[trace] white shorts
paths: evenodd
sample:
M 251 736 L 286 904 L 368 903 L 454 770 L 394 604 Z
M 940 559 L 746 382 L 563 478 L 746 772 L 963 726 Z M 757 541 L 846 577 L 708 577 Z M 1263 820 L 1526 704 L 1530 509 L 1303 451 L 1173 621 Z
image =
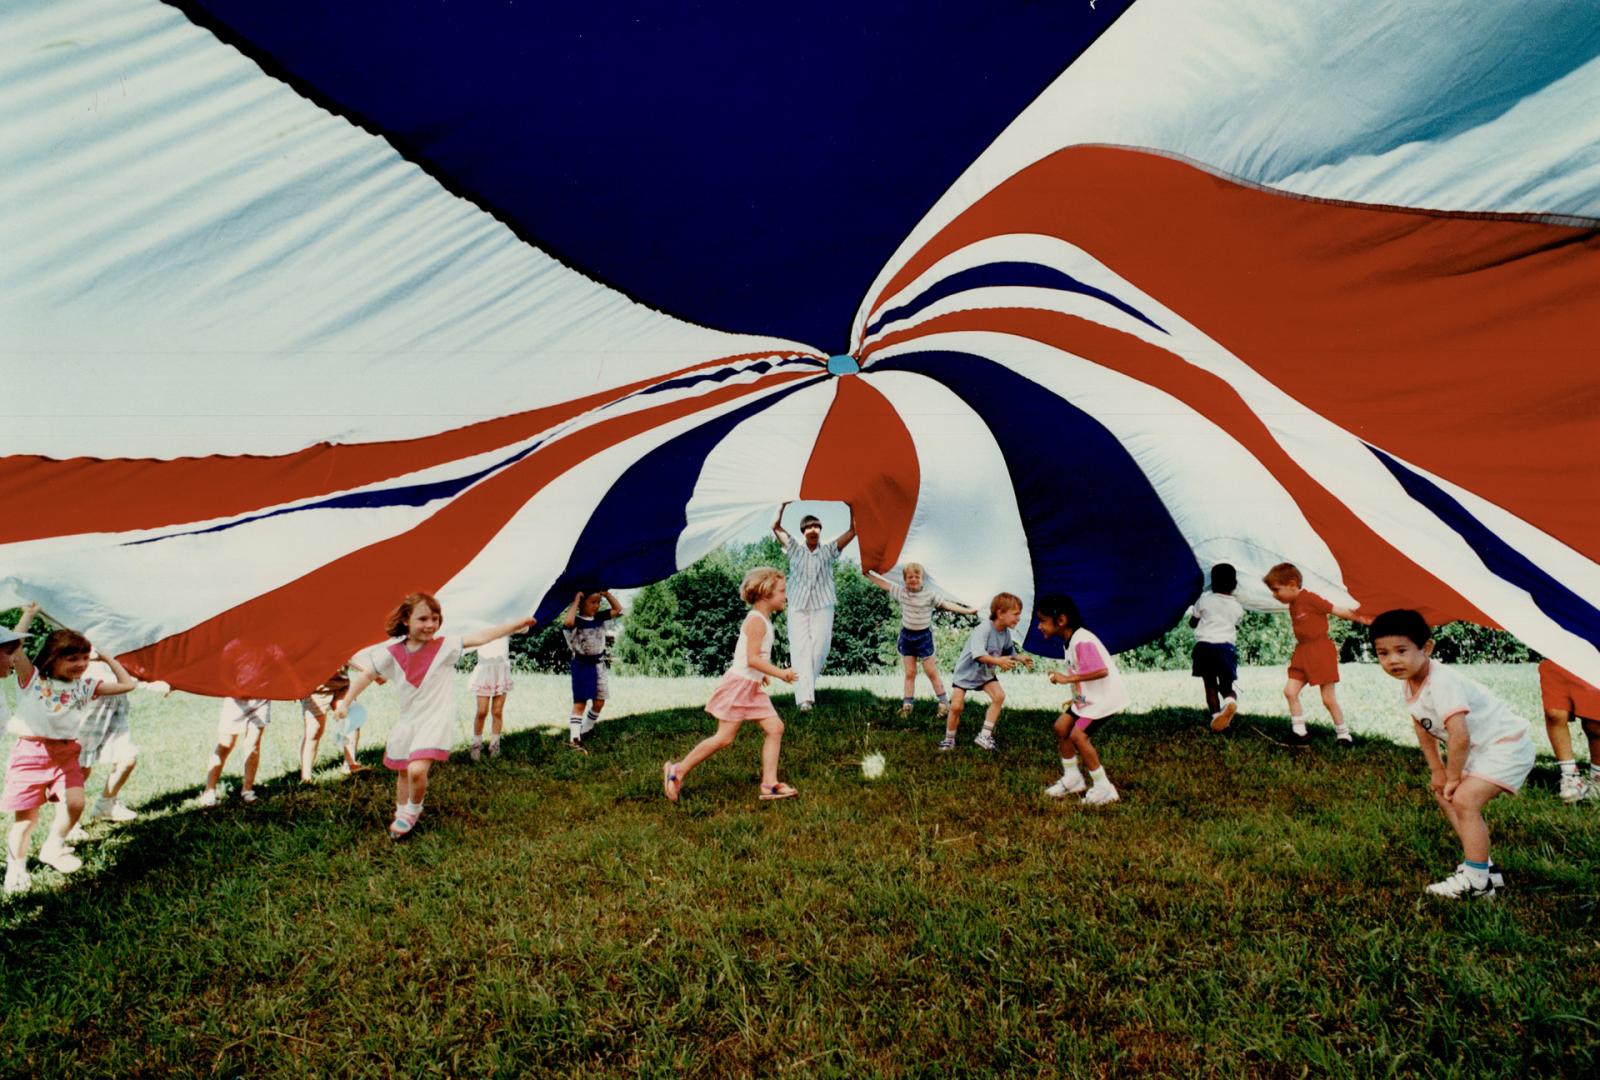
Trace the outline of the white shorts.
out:
M 1484 779 L 1514 794 L 1519 791 L 1534 766 L 1535 752 L 1531 738 L 1525 735 L 1485 745 L 1472 747 L 1469 751 L 1462 775 Z
M 263 699 L 223 698 L 217 730 L 218 737 L 229 737 L 243 734 L 249 725 L 264 730 L 271 721 L 271 702 Z

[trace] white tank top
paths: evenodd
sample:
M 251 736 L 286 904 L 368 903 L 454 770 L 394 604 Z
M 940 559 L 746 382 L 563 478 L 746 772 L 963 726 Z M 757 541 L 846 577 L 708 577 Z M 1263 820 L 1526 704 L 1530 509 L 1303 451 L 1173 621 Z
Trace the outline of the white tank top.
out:
M 764 674 L 750 667 L 747 662 L 747 648 L 744 631 L 742 627 L 737 638 L 729 673 L 758 683 L 765 678 Z M 752 609 L 755 614 L 760 616 L 765 625 L 765 629 L 760 646 L 760 653 L 762 660 L 770 663 L 771 653 L 774 637 L 772 624 L 769 618 L 758 610 Z

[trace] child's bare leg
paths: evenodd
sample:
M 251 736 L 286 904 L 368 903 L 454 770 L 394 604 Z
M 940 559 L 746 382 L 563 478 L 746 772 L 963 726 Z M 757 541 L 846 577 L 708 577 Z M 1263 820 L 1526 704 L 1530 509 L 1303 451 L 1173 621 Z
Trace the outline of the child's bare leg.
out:
M 1333 683 L 1323 684 L 1319 689 L 1322 701 L 1330 716 L 1336 729 L 1344 729 L 1346 725 L 1343 714 L 1337 699 L 1337 684 Z
M 762 718 L 759 723 L 764 735 L 762 751 L 762 786 L 769 789 L 778 784 L 777 773 L 782 737 L 784 730 L 783 722 L 777 717 Z
M 717 731 L 700 742 L 681 760 L 675 764 L 674 770 L 680 783 L 690 770 L 710 756 L 732 745 L 739 730 L 739 722 L 719 719 Z
M 395 776 L 396 784 L 396 805 L 402 807 L 409 804 L 411 789 L 408 769 L 396 770 Z
M 491 699 L 480 694 L 476 699 L 476 709 L 473 726 L 473 738 L 475 742 L 480 741 L 490 709 Z
M 1499 786 L 1478 777 L 1467 777 L 1462 780 L 1449 804 L 1453 809 L 1452 824 L 1462 843 L 1464 857 L 1468 862 L 1488 863 L 1490 846 L 1489 833 L 1481 812 L 1488 801 L 1503 791 Z
M 946 735 L 952 739 L 958 731 L 961 716 L 964 709 L 966 694 L 965 688 L 957 687 L 952 692 L 950 709 L 947 719 Z
M 1600 720 L 1582 718 L 1580 722 L 1585 735 L 1590 755 L 1589 760 L 1592 767 L 1600 764 Z
M 205 781 L 205 791 L 212 791 L 216 788 L 225 765 L 238 739 L 238 735 L 229 735 L 218 741 L 214 749 Z
M 945 691 L 939 674 L 935 657 L 929 656 L 922 659 L 923 669 L 930 683 L 936 698 L 943 696 Z
M 1544 713 L 1546 732 L 1555 758 L 1558 762 L 1573 760 L 1572 742 L 1569 728 L 1571 716 L 1567 710 L 1546 709 Z M 1587 734 L 1589 726 L 1587 720 L 1584 725 Z M 1593 737 L 1589 740 L 1593 749 Z
M 1221 707 L 1218 680 L 1213 675 L 1206 675 L 1201 677 L 1209 712 L 1214 716 L 1220 711 Z
M 108 774 L 103 789 L 103 797 L 107 799 L 116 799 L 137 764 L 137 756 L 128 760 L 116 763 Z
M 1070 742 L 1081 761 L 1083 768 L 1091 773 L 1100 768 L 1100 759 L 1086 732 L 1078 728 L 1075 722 L 1070 731 Z M 1067 756 L 1063 751 L 1063 756 Z
M 429 773 L 432 762 L 427 759 L 410 761 L 404 774 L 409 782 L 410 800 L 413 804 L 420 805 L 424 802 L 429 785 Z
M 253 789 L 260 760 L 260 745 L 264 729 L 254 724 L 248 724 L 245 729 L 243 750 L 245 755 L 243 762 L 243 775 L 242 779 L 243 789 L 247 791 Z
M 346 765 L 350 772 L 364 771 L 365 767 L 359 764 L 356 757 L 359 746 L 360 732 L 358 728 L 345 737 L 343 748 Z
M 1294 678 L 1290 678 L 1283 689 L 1291 718 L 1303 724 L 1303 715 L 1300 700 L 1300 694 L 1306 684 L 1301 680 Z
M 1069 712 L 1062 712 L 1054 723 L 1053 728 L 1056 735 L 1059 756 L 1063 759 L 1070 759 L 1076 756 L 1076 752 L 1071 735 L 1076 718 Z
M 27 857 L 31 833 L 37 822 L 39 814 L 38 807 L 28 810 L 15 811 L 14 821 L 8 833 L 8 854 L 12 860 L 22 860 Z
M 65 836 L 78 822 L 83 812 L 85 805 L 84 789 L 80 786 L 66 789 L 64 800 L 55 815 L 45 845 L 56 847 L 65 846 Z
M 997 680 L 985 687 L 989 700 L 989 704 L 985 713 L 984 727 L 990 730 L 994 728 L 1003 706 L 1005 699 L 1005 692 Z
M 916 658 L 912 656 L 902 656 L 904 673 L 903 688 L 903 700 L 911 700 L 915 697 Z
M 502 734 L 504 721 L 504 710 L 506 699 L 505 694 L 500 694 L 491 699 L 492 713 L 492 738 L 498 740 Z M 481 721 L 475 729 L 481 731 Z
M 326 714 L 319 711 L 309 711 L 304 717 L 304 728 L 300 752 L 300 768 L 302 781 L 310 781 L 313 776 L 315 761 L 320 742 L 325 730 Z

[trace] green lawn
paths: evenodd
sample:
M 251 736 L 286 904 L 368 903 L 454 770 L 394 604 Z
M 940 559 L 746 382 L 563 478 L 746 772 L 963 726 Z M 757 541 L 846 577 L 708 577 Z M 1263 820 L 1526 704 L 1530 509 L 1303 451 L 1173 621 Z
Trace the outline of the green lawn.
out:
M 703 683 L 616 680 L 617 714 L 581 756 L 536 723 L 561 718 L 564 680 L 520 676 L 505 758 L 473 766 L 462 754 L 439 770 L 419 832 L 400 846 L 384 837 L 392 790 L 386 774 L 339 779 L 329 767 L 310 789 L 289 781 L 299 715 L 283 705 L 267 739 L 262 802 L 198 811 L 190 803 L 209 749 L 216 703 L 184 696 L 135 699 L 135 729 L 147 756 L 131 786 L 145 817 L 81 847 L 89 865 L 69 880 L 36 866 L 36 890 L 0 907 L 0 1075 L 209 1075 L 842 1074 L 1593 1075 L 1600 1066 L 1600 812 L 1559 803 L 1546 762 L 1522 799 L 1496 801 L 1489 816 L 1509 888 L 1492 906 L 1425 901 L 1420 888 L 1453 866 L 1460 852 L 1427 795 L 1418 751 L 1369 736 L 1341 753 L 1325 737 L 1299 751 L 1283 745 L 1286 724 L 1263 713 L 1276 673 L 1247 677 L 1244 716 L 1227 738 L 1210 735 L 1194 710 L 1158 706 L 1117 720 L 1099 741 L 1125 801 L 1096 813 L 1041 797 L 1055 758 L 1047 710 L 1007 710 L 995 759 L 969 746 L 941 758 L 929 706 L 900 722 L 890 701 L 835 686 L 808 717 L 791 716 L 782 772 L 803 794 L 785 803 L 756 802 L 757 733 L 692 775 L 679 808 L 660 797 L 659 766 L 708 732 Z M 869 744 L 889 761 L 885 778 L 869 784 L 857 767 Z M 388 696 L 373 691 L 372 745 L 390 720 Z M 1018 679 L 1013 697 L 1042 705 L 1052 691 Z M 1135 684 L 1144 705 L 1163 674 Z

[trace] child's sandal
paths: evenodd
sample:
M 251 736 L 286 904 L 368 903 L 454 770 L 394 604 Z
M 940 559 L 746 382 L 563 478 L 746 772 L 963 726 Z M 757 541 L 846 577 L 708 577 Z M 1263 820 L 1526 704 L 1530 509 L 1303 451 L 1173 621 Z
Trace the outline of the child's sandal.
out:
M 799 793 L 795 788 L 783 783 L 761 787 L 760 800 L 769 801 L 784 799 L 797 796 Z
M 664 793 L 668 800 L 675 803 L 679 800 L 679 781 L 675 771 L 675 763 L 669 761 L 663 764 L 663 787 Z

